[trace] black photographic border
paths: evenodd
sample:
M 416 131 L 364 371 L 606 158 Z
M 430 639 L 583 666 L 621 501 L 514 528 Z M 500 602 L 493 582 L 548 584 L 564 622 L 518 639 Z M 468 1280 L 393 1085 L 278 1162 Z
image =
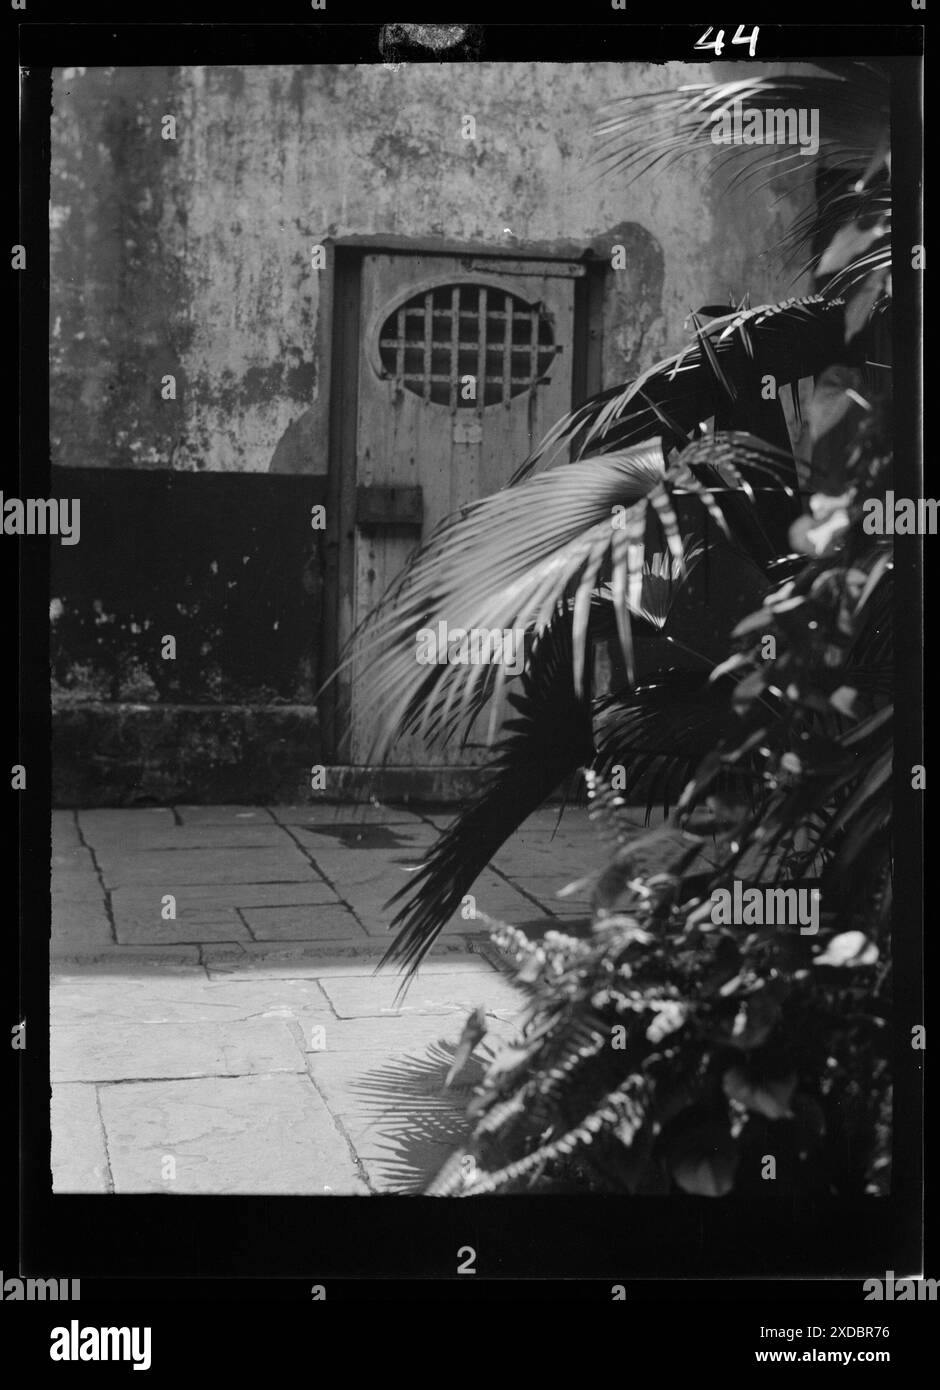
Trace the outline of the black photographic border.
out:
M 3 545 L 8 611 L 8 644 L 19 642 L 19 736 L 6 761 L 28 765 L 28 791 L 8 791 L 7 861 L 19 884 L 19 955 L 8 928 L 4 979 L 8 1025 L 28 1017 L 28 1048 L 9 1057 L 6 1072 L 19 1068 L 19 1270 L 7 1241 L 0 1262 L 9 1274 L 82 1279 L 83 1296 L 177 1297 L 183 1280 L 187 1297 L 309 1298 L 312 1283 L 330 1284 L 330 1297 L 394 1296 L 445 1299 L 518 1296 L 521 1289 L 609 1300 L 612 1283 L 627 1283 L 632 1297 L 691 1296 L 716 1280 L 715 1296 L 740 1299 L 746 1282 L 768 1297 L 837 1296 L 842 1285 L 893 1270 L 900 1276 L 922 1269 L 923 1053 L 911 1050 L 911 1027 L 923 1022 L 923 794 L 910 791 L 910 767 L 926 761 L 923 746 L 923 538 L 896 546 L 895 1079 L 893 1192 L 888 1197 L 846 1202 L 795 1199 L 621 1199 L 590 1197 L 498 1197 L 449 1202 L 429 1198 L 76 1196 L 51 1194 L 49 1166 L 48 942 L 51 717 L 48 660 L 49 543 L 31 538 Z M 49 493 L 48 206 L 52 67 L 65 66 L 295 62 L 308 47 L 310 62 L 379 62 L 380 24 L 333 22 L 330 10 L 297 23 L 304 6 L 270 3 L 265 12 L 286 11 L 292 18 L 265 25 L 220 24 L 219 6 L 161 6 L 162 19 L 185 18 L 188 23 L 127 24 L 125 7 L 87 2 L 64 23 L 12 13 L 23 75 L 19 167 L 6 189 L 20 191 L 20 227 L 8 239 L 28 246 L 28 272 L 8 275 L 9 323 L 18 322 L 19 399 L 8 413 L 4 492 L 43 496 Z M 919 218 L 922 147 L 918 85 L 924 30 L 920 25 L 761 25 L 760 61 L 805 60 L 828 55 L 892 57 L 896 486 L 899 495 L 923 495 L 920 467 L 922 275 L 911 268 L 909 247 L 922 241 Z M 599 3 L 596 22 L 581 6 L 577 25 L 478 23 L 457 56 L 465 61 L 689 61 L 700 24 L 638 25 Z M 477 1251 L 476 1280 L 457 1276 L 457 1248 L 469 1244 Z M 6 130 L 16 120 L 7 59 Z

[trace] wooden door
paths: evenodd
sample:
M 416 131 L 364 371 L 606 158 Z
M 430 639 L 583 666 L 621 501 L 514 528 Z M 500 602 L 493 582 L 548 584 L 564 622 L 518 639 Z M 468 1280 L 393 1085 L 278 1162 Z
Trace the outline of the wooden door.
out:
M 575 282 L 585 271 L 576 263 L 370 253 L 362 261 L 356 441 L 356 517 L 350 618 L 357 625 L 376 604 L 417 545 L 444 519 L 470 501 L 498 490 L 552 424 L 571 408 Z M 484 760 L 483 749 L 429 749 L 416 737 L 398 741 L 389 761 L 396 766 L 473 766 Z M 362 765 L 366 743 L 357 720 L 355 669 L 351 681 L 351 762 Z

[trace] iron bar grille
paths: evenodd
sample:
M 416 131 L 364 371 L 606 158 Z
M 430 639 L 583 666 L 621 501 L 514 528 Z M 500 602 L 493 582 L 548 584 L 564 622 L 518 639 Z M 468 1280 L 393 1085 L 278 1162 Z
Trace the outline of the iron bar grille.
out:
M 384 373 L 425 400 L 455 408 L 477 408 L 503 403 L 549 379 L 546 374 L 560 346 L 555 346 L 551 320 L 538 305 L 530 305 L 513 294 L 482 286 L 459 284 L 438 287 L 415 296 L 389 315 L 380 332 L 379 349 Z M 470 375 L 476 380 L 476 399 L 463 399 L 462 380 Z

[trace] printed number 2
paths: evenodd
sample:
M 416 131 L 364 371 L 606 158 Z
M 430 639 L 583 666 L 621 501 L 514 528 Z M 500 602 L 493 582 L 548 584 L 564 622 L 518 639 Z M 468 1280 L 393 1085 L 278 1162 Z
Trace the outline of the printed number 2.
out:
M 731 45 L 748 44 L 749 48 L 749 56 L 753 58 L 756 54 L 756 48 L 759 31 L 759 26 L 754 26 L 750 33 L 745 35 L 743 31 L 743 25 L 738 25 L 731 41 Z M 720 29 L 715 39 L 710 43 L 706 41 L 713 30 L 713 25 L 709 27 L 699 40 L 695 43 L 694 48 L 698 50 L 714 50 L 715 56 L 719 57 L 723 51 L 724 43 L 724 30 Z
M 472 1246 L 463 1246 L 458 1249 L 457 1256 L 458 1260 L 463 1262 L 458 1264 L 457 1270 L 458 1274 L 475 1274 L 477 1270 L 472 1266 L 476 1258 L 476 1253 Z

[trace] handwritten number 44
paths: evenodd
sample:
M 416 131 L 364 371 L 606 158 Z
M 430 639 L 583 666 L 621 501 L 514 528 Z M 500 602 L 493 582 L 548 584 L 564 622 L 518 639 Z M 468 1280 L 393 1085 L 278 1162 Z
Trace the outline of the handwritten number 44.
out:
M 720 29 L 715 39 L 711 42 L 707 42 L 709 36 L 713 30 L 713 26 L 710 26 L 693 47 L 697 50 L 713 50 L 717 58 L 721 55 L 724 45 L 724 30 Z M 732 45 L 748 43 L 750 57 L 756 57 L 756 48 L 759 31 L 759 26 L 755 26 L 748 35 L 743 32 L 744 26 L 739 24 L 731 41 Z

